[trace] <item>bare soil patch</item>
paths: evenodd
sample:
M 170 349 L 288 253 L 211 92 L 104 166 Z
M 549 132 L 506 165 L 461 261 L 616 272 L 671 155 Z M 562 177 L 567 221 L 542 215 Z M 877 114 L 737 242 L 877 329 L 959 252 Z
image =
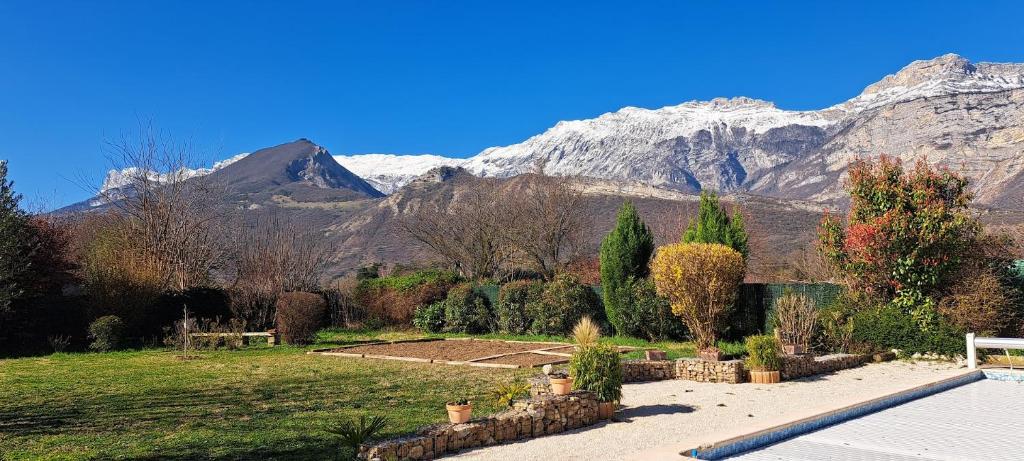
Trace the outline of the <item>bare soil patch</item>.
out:
M 465 361 L 493 356 L 501 354 L 509 354 L 553 347 L 558 345 L 547 343 L 523 343 L 492 340 L 439 340 L 435 341 L 404 342 L 364 345 L 335 349 L 331 352 L 339 352 L 360 354 L 383 355 L 397 357 L 407 357 L 445 361 Z M 560 357 L 552 356 L 553 362 Z
M 547 364 L 562 363 L 567 362 L 570 358 L 552 355 L 540 354 L 528 352 L 517 353 L 495 358 L 477 361 L 480 363 L 488 363 L 514 365 L 518 365 L 522 367 L 533 367 Z

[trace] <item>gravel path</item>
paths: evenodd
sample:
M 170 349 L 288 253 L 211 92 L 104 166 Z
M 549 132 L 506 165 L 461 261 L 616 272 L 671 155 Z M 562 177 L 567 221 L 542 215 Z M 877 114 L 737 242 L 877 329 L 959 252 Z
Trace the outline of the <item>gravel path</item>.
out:
M 899 361 L 865 366 L 835 373 L 772 385 L 746 383 L 733 385 L 704 383 L 676 380 L 624 385 L 623 405 L 615 421 L 552 436 L 464 452 L 449 458 L 477 460 L 535 460 L 550 459 L 565 460 L 626 459 L 630 460 L 687 459 L 678 455 L 680 450 L 752 432 L 960 374 L 967 370 L 950 364 L 922 362 L 915 363 Z

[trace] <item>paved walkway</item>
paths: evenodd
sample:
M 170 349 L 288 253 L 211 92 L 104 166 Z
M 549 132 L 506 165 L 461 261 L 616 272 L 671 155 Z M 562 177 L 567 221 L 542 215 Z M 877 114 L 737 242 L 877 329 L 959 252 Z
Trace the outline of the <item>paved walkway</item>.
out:
M 676 380 L 624 385 L 623 406 L 615 421 L 556 435 L 464 452 L 449 458 L 477 460 L 623 460 L 685 459 L 678 455 L 681 450 L 763 429 L 963 373 L 964 369 L 948 364 L 920 362 L 891 362 L 869 365 L 835 373 L 772 385 L 750 384 L 713 384 Z

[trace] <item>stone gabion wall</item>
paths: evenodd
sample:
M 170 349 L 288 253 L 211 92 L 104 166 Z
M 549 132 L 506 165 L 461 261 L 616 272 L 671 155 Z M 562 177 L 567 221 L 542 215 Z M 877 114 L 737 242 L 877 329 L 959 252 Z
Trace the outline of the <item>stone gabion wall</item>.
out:
M 623 382 L 628 383 L 653 381 L 673 379 L 676 377 L 676 369 L 675 362 L 668 360 L 627 360 L 622 362 Z
M 597 400 L 595 395 L 589 392 L 577 391 L 565 396 L 542 395 L 515 402 L 511 409 L 484 418 L 476 419 L 464 424 L 438 424 L 421 429 L 416 435 L 389 440 L 369 446 L 360 447 L 359 459 L 376 461 L 433 459 L 450 452 L 554 434 L 568 430 L 595 424 L 598 420 Z
M 783 380 L 787 380 L 827 373 L 859 366 L 873 359 L 871 355 L 838 354 L 824 356 L 816 357 L 808 355 L 786 355 L 782 357 L 782 364 L 780 373 Z
M 676 363 L 676 378 L 686 380 L 702 382 L 741 383 L 746 381 L 746 372 L 741 360 L 718 361 L 718 362 L 707 361 L 697 358 L 690 358 L 686 359 L 679 359 Z

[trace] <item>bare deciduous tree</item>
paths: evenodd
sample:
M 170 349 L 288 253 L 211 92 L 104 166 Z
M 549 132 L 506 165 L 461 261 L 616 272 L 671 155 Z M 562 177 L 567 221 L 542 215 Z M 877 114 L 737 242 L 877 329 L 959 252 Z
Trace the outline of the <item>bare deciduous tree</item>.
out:
M 509 238 L 523 264 L 534 269 L 546 278 L 550 279 L 578 254 L 584 238 L 583 234 L 586 218 L 582 202 L 583 198 L 582 192 L 574 186 L 574 180 L 568 177 L 538 176 L 527 182 L 525 189 L 507 201 L 512 207 Z
M 332 249 L 321 236 L 282 220 L 275 214 L 257 215 L 250 225 L 244 227 L 235 243 L 232 260 L 235 273 L 234 282 L 230 289 L 232 309 L 237 317 L 244 320 L 248 328 L 259 329 L 272 325 L 274 320 L 274 306 L 280 293 L 291 291 L 319 291 Z
M 473 187 L 453 197 L 446 206 L 423 203 L 408 216 L 401 220 L 401 225 L 409 234 L 432 250 L 451 267 L 466 277 L 477 278 L 492 276 L 507 263 L 513 252 L 508 236 L 511 217 L 504 193 L 495 179 L 480 179 Z
M 123 241 L 131 244 L 138 257 L 151 263 L 158 274 L 162 289 L 181 290 L 208 284 L 213 270 L 223 262 L 224 253 L 221 239 L 223 235 L 221 225 L 226 219 L 227 209 L 218 206 L 218 197 L 221 191 L 208 177 L 196 177 L 190 167 L 196 156 L 196 149 L 189 143 L 177 142 L 149 125 L 142 125 L 137 132 L 122 134 L 120 138 L 107 143 L 111 164 L 121 171 L 123 182 L 120 187 L 103 189 L 98 195 L 111 205 L 122 219 L 120 230 L 124 235 Z

